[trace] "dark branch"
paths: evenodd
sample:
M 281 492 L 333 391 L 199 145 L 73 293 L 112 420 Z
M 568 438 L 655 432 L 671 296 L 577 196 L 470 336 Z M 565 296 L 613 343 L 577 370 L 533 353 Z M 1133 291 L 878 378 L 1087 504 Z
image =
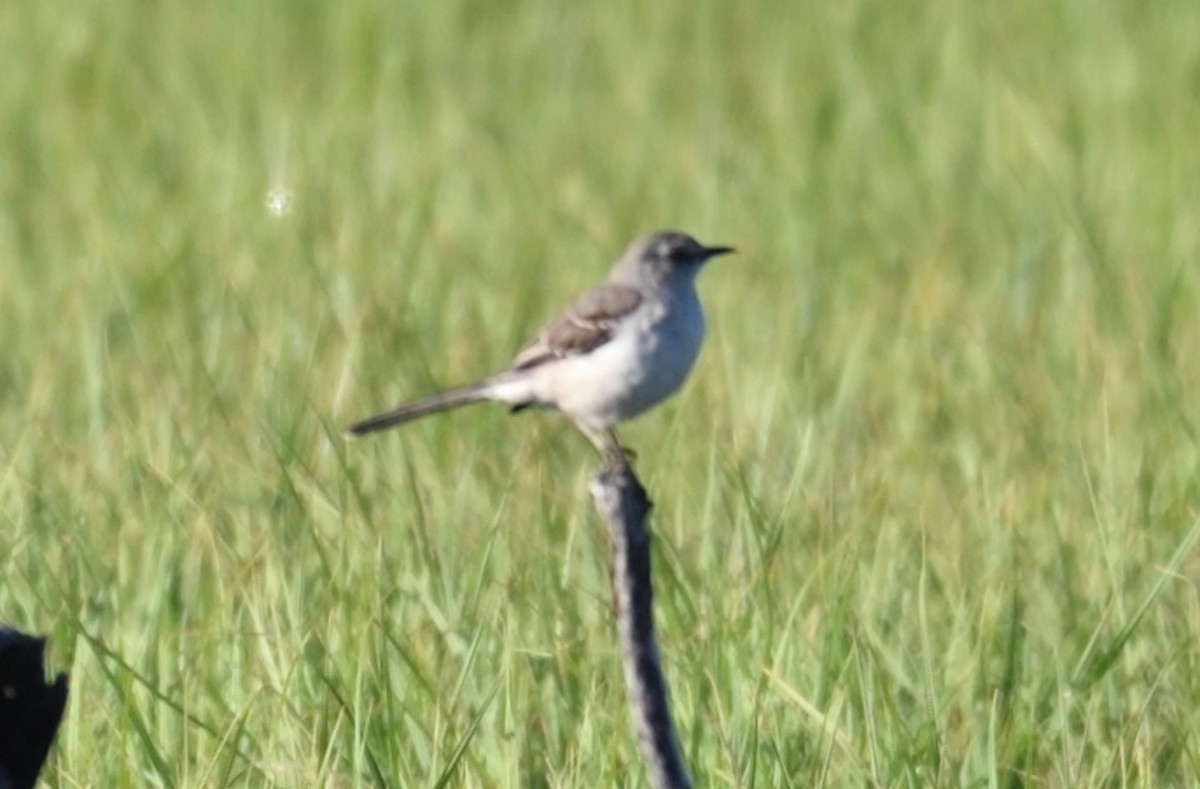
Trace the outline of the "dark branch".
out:
M 618 452 L 592 480 L 591 489 L 598 511 L 610 528 L 613 551 L 613 589 L 629 699 L 640 747 L 652 787 L 659 789 L 676 789 L 692 786 L 680 749 L 669 705 L 667 684 L 663 674 L 654 626 L 650 549 L 650 534 L 644 521 L 652 505 L 624 455 Z

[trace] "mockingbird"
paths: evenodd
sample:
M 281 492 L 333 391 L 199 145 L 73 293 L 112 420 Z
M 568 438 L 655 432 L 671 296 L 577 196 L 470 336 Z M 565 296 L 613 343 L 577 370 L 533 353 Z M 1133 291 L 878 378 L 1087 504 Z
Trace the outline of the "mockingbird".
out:
M 507 370 L 478 382 L 413 401 L 349 426 L 347 435 L 359 436 L 435 413 L 482 401 L 507 403 L 514 413 L 529 407 L 554 408 L 566 414 L 603 454 L 620 450 L 614 428 L 617 423 L 632 418 L 664 400 L 680 387 L 696 361 L 705 332 L 705 317 L 693 281 L 707 259 L 734 251 L 726 246 L 705 247 L 684 232 L 657 232 L 633 243 L 611 271 L 607 280 L 575 301 L 562 315 L 545 327 L 515 358 Z

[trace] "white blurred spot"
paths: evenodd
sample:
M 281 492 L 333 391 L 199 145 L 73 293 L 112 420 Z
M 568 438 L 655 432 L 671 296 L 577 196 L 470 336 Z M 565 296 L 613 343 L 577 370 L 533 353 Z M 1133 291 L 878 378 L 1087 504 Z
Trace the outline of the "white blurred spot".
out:
M 265 203 L 268 210 L 274 217 L 281 217 L 291 212 L 294 202 L 294 194 L 291 190 L 281 186 L 276 186 L 269 189 L 266 198 Z

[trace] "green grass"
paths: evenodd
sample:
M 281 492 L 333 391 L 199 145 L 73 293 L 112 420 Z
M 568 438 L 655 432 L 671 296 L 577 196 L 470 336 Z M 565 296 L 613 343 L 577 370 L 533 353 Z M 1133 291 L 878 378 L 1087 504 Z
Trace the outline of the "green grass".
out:
M 741 250 L 701 278 L 712 334 L 694 378 L 678 398 L 625 431 L 654 499 L 659 624 L 685 752 L 703 786 L 1188 786 L 1200 772 L 1200 400 L 1200 5 L 1182 0 L 1135 3 L 1048 2 L 574 3 L 36 3 L 0 3 L 0 620 L 51 635 L 51 663 L 71 671 L 73 695 L 44 779 L 52 786 L 644 786 L 628 719 L 609 599 L 607 539 L 586 492 L 596 457 L 559 417 L 482 407 L 357 444 L 341 441 L 339 426 L 397 400 L 499 368 L 555 307 L 595 280 L 632 237 L 668 225 Z M 278 217 L 265 207 L 271 189 L 290 193 L 290 211 Z

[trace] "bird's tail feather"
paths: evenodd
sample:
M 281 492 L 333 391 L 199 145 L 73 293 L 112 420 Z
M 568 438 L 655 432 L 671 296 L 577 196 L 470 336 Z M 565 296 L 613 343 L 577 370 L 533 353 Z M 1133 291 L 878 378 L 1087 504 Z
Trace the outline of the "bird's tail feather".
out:
M 401 405 L 393 409 L 370 417 L 346 428 L 345 433 L 351 437 L 357 437 L 404 423 L 435 413 L 452 409 L 490 399 L 491 381 L 485 381 L 443 392 Z

